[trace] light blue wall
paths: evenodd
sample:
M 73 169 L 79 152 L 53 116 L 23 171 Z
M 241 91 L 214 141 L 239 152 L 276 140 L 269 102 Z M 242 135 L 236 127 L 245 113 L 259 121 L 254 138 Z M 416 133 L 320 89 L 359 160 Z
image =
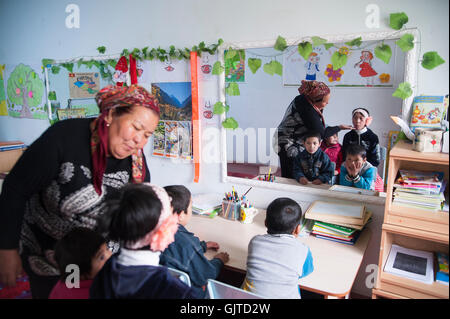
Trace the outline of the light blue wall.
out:
M 107 54 L 119 53 L 124 49 L 142 48 L 146 46 L 167 48 L 171 45 L 178 47 L 191 47 L 199 42 L 216 43 L 219 38 L 232 42 L 273 40 L 279 35 L 288 38 L 390 30 L 387 23 L 390 13 L 405 11 L 409 17 L 408 27 L 418 27 L 421 32 L 421 52 L 436 51 L 447 61 L 449 57 L 448 39 L 449 35 L 448 0 L 394 0 L 372 1 L 350 0 L 342 1 L 324 0 L 320 1 L 280 0 L 168 0 L 161 1 L 77 0 L 70 1 L 54 0 L 32 1 L 28 0 L 0 0 L 0 63 L 15 64 L 21 63 L 39 65 L 42 58 L 62 59 L 83 56 L 97 55 L 96 47 L 103 45 L 107 48 Z M 231 190 L 231 185 L 222 183 L 219 163 L 202 163 L 200 183 L 193 183 L 193 165 L 176 163 L 148 156 L 153 182 L 162 185 L 175 183 L 187 185 L 193 193 L 212 191 L 222 192 Z M 28 144 L 34 141 L 48 126 L 46 121 L 0 117 L 0 140 L 21 140 Z M 384 206 L 368 205 L 375 215 L 371 224 L 372 238 L 354 288 L 359 293 L 370 295 L 370 290 L 364 285 L 365 265 L 378 262 L 380 232 Z M 449 82 L 448 78 L 449 70 L 447 62 L 431 72 L 419 67 L 418 78 L 418 94 L 448 94 Z M 275 197 L 288 196 L 300 202 L 304 210 L 315 197 L 296 192 L 281 192 L 255 187 L 249 196 L 257 207 L 266 207 Z M 65 24 L 65 6 L 71 3 L 77 4 L 81 10 L 80 29 L 66 29 Z M 376 3 L 380 10 L 380 28 L 375 30 L 365 26 L 366 5 Z M 212 134 L 204 137 L 208 142 L 208 151 L 217 155 L 221 146 Z M 217 95 L 217 86 L 203 86 L 201 94 Z M 239 193 L 248 187 L 235 185 Z

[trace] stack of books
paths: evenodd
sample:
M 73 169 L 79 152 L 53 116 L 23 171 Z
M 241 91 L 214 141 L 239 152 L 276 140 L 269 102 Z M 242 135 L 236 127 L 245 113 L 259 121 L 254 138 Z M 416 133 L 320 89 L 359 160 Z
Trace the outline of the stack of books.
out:
M 341 202 L 314 201 L 305 213 L 305 218 L 314 221 L 311 233 L 317 237 L 345 244 L 351 245 L 355 244 L 361 232 L 370 220 L 372 215 L 372 212 L 366 210 L 364 205 L 350 202 Z
M 398 204 L 402 206 L 427 210 L 432 211 L 437 211 L 443 209 L 445 201 L 444 190 L 447 183 L 443 180 L 444 174 L 443 172 L 428 172 L 408 170 L 399 170 L 399 176 L 394 185 L 393 203 Z
M 222 207 L 222 200 L 221 202 L 222 195 L 218 194 L 210 193 L 203 193 L 205 194 L 200 194 L 192 196 L 192 210 L 194 214 L 204 215 L 212 218 L 217 215 L 220 211 Z
M 438 267 L 437 268 L 436 281 L 443 284 L 448 285 L 449 285 L 449 256 L 450 255 L 438 252 L 436 253 L 437 263 Z

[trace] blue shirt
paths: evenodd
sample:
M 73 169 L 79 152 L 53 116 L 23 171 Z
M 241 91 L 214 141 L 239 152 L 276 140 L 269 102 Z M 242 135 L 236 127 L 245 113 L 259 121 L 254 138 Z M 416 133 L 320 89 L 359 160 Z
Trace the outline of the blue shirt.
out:
M 358 175 L 353 178 L 349 176 L 345 164 L 342 164 L 341 169 L 339 184 L 341 185 L 359 188 L 363 189 L 374 190 L 376 178 L 377 178 L 377 169 L 371 165 L 367 160 L 363 165 Z

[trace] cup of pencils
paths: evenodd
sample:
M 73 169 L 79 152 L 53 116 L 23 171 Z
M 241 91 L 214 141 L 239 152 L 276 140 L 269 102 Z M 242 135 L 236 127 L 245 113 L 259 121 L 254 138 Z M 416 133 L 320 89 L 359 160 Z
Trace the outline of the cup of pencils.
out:
M 238 195 L 235 191 L 233 186 L 233 191 L 231 192 L 225 193 L 225 195 L 222 202 L 222 208 L 219 214 L 222 217 L 231 220 L 239 220 L 240 216 L 241 208 L 241 201 Z

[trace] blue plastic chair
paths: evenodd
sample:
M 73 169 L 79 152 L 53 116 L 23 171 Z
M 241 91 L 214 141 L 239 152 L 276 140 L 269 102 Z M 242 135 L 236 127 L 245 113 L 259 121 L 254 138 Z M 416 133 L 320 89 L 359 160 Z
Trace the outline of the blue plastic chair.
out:
M 208 279 L 207 287 L 210 300 L 211 299 L 265 299 L 258 295 L 244 290 L 212 279 Z

